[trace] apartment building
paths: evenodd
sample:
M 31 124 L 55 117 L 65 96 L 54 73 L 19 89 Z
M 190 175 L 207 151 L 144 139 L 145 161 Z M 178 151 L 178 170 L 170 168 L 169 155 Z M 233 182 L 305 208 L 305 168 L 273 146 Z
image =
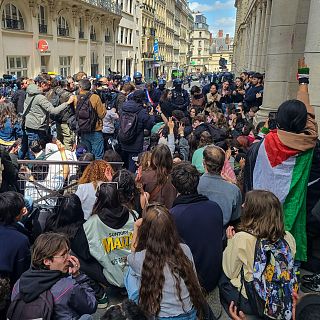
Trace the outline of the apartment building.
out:
M 65 1 L 43 0 L 39 5 L 37 1 L 25 0 L 3 0 L 0 7 L 2 16 L 0 35 L 0 52 L 3 58 L 0 62 L 0 74 L 13 74 L 17 76 L 26 76 L 33 77 L 42 72 L 54 72 L 65 76 L 81 71 L 94 75 L 98 73 L 107 73 L 108 68 L 116 68 L 116 34 L 121 18 L 121 7 L 110 0 L 101 1 L 93 0 L 71 0 Z

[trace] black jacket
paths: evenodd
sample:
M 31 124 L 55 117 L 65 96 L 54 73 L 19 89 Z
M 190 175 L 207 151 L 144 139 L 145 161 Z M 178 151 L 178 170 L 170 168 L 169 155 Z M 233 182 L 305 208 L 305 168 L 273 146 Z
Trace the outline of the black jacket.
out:
M 143 148 L 144 136 L 144 129 L 151 130 L 155 122 L 154 116 L 150 116 L 147 111 L 144 107 L 142 103 L 140 104 L 131 99 L 124 103 L 122 108 L 122 112 L 129 112 L 136 113 L 138 118 L 137 133 L 136 140 L 132 143 L 128 144 L 121 142 L 121 146 L 122 150 L 133 153 L 138 153 L 142 152 Z
M 182 239 L 190 248 L 194 259 L 195 265 L 200 283 L 208 292 L 212 291 L 217 285 L 222 271 L 223 235 L 223 217 L 221 209 L 218 204 L 201 195 L 195 194 L 191 195 L 181 195 L 176 198 L 170 211 L 176 223 L 179 234 Z
M 12 101 L 16 108 L 16 112 L 19 113 L 23 113 L 24 107 L 24 103 L 26 96 L 26 91 L 21 89 L 16 91 L 12 98 Z

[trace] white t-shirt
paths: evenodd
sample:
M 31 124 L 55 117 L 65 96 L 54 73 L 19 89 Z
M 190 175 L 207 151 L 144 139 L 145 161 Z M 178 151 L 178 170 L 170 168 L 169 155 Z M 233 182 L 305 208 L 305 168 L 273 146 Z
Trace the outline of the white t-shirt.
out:
M 50 191 L 45 189 L 48 189 L 58 191 L 63 188 L 65 180 L 63 176 L 63 165 L 49 164 L 48 173 L 44 180 L 36 180 L 36 183 L 44 187 L 42 188 L 29 180 L 26 184 L 24 195 L 25 197 L 35 201 L 50 194 Z M 46 145 L 45 154 L 49 155 L 45 160 L 51 161 L 53 160 L 62 161 L 61 154 L 55 144 L 50 143 Z M 53 207 L 55 206 L 58 198 L 55 194 L 51 196 L 36 203 L 43 206 Z M 76 154 L 66 149 L 67 160 L 74 161 L 76 160 Z M 72 171 L 76 171 L 75 166 L 69 166 L 71 175 Z
M 83 213 L 84 211 L 84 219 L 87 220 L 90 216 L 92 212 L 92 210 L 96 200 L 96 195 L 95 197 L 96 191 L 93 184 L 94 183 L 87 183 L 83 184 L 79 184 L 77 189 L 76 194 L 79 198 L 81 202 Z

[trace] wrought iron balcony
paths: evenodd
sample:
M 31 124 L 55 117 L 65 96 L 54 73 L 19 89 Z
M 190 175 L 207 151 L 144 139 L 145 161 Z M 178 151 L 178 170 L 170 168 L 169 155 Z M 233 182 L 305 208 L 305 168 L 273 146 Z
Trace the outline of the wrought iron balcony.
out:
M 65 28 L 62 28 L 58 27 L 57 32 L 58 36 L 69 36 L 69 29 Z
M 23 30 L 24 29 L 24 25 L 22 20 L 10 19 L 5 19 L 5 27 L 6 29 L 10 29 Z
M 98 7 L 107 11 L 121 16 L 121 9 L 120 5 L 116 4 L 114 1 L 110 0 L 81 0 L 84 2 L 94 6 Z
M 46 34 L 47 32 L 47 25 L 41 24 L 39 24 L 39 33 Z

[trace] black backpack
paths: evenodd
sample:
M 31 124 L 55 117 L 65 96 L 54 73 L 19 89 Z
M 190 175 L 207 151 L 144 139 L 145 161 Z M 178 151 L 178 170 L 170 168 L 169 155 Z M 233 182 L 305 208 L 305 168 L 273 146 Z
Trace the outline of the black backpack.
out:
M 28 303 L 24 302 L 19 292 L 11 303 L 8 310 L 7 315 L 7 319 L 12 320 L 30 320 L 35 319 L 50 320 L 53 318 L 54 308 L 54 300 L 53 296 L 50 291 L 51 290 L 46 290 L 40 294 L 38 298 Z
M 97 119 L 97 114 L 90 101 L 91 93 L 88 93 L 84 95 L 79 95 L 77 98 L 77 104 L 75 112 L 77 125 L 77 131 L 80 133 L 87 133 L 94 132 L 95 130 Z
M 131 144 L 135 140 L 137 136 L 138 122 L 138 117 L 137 113 L 129 112 L 122 111 L 121 115 L 120 116 L 120 125 L 118 137 L 120 142 L 127 144 Z

